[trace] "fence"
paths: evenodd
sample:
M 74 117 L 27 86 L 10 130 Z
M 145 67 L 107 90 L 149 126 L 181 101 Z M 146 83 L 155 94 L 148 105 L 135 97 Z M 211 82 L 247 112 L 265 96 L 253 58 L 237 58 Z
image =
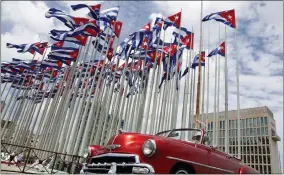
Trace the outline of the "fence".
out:
M 19 170 L 18 172 L 26 173 L 31 170 L 39 172 L 47 172 L 48 174 L 52 174 L 65 172 L 71 174 L 77 174 L 79 173 L 82 166 L 80 163 L 80 160 L 84 160 L 84 158 L 80 156 L 61 153 L 36 148 L 13 144 L 7 143 L 1 143 L 1 153 L 5 153 L 9 155 L 11 155 L 14 151 L 15 155 L 15 156 L 20 154 L 24 155 L 23 156 L 22 162 L 16 162 L 13 158 L 12 163 L 14 162 L 18 168 Z

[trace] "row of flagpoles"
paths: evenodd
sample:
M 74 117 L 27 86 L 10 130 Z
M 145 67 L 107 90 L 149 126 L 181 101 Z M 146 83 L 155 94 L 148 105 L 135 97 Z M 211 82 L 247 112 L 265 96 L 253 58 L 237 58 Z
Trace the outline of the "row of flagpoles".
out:
M 28 145 L 33 138 L 32 146 L 48 150 L 81 155 L 88 144 L 104 144 L 120 128 L 129 131 L 153 134 L 159 131 L 175 128 L 177 124 L 177 120 L 180 96 L 183 96 L 181 127 L 196 126 L 195 123 L 203 123 L 207 126 L 209 102 L 209 61 L 205 62 L 205 54 L 202 33 L 202 23 L 211 20 L 217 21 L 236 29 L 235 14 L 234 10 L 225 11 L 211 14 L 202 18 L 202 9 L 201 13 L 200 43 L 198 55 L 194 50 L 194 33 L 181 25 L 182 11 L 165 18 L 156 18 L 153 24 L 149 22 L 139 30 L 132 33 L 119 44 L 119 39 L 122 28 L 122 22 L 117 20 L 120 7 L 101 10 L 101 4 L 93 5 L 77 4 L 70 7 L 75 11 L 85 8 L 89 9 L 88 18 L 71 16 L 60 10 L 52 8 L 45 14 L 46 18 L 54 18 L 62 22 L 70 30 L 60 30 L 54 29 L 50 31 L 50 38 L 55 41 L 53 43 L 43 42 L 28 44 L 15 44 L 7 43 L 7 48 L 15 48 L 20 53 L 29 53 L 34 54 L 32 60 L 24 60 L 13 58 L 11 62 L 1 62 L 1 85 L 4 89 L 1 93 L 1 97 L 5 103 L 1 118 L 6 121 L 1 131 L 1 139 L 7 142 Z M 215 75 L 214 120 L 218 119 L 219 106 L 220 56 L 224 57 L 226 66 L 226 32 L 225 41 L 221 43 L 219 31 L 219 46 L 208 54 L 206 58 L 215 57 Z M 171 42 L 165 42 L 165 35 L 169 27 L 174 29 Z M 213 143 L 218 146 L 218 120 L 213 133 Z M 228 111 L 227 70 L 225 65 L 226 90 L 225 111 Z M 226 112 L 226 149 L 228 153 L 228 117 Z M 201 115 L 199 120 L 200 93 L 202 94 Z M 184 90 L 183 95 L 180 89 L 182 79 L 184 79 Z M 207 67 L 207 85 L 205 79 L 205 67 Z M 36 54 L 42 55 L 42 59 L 35 59 Z M 195 75 L 198 67 L 197 85 Z M 8 121 L 13 121 L 12 125 L 8 125 Z M 208 50 L 211 41 L 208 41 Z M 240 142 L 238 154 L 240 155 Z M 27 137 L 22 137 L 24 132 Z M 206 113 L 204 107 L 206 101 Z

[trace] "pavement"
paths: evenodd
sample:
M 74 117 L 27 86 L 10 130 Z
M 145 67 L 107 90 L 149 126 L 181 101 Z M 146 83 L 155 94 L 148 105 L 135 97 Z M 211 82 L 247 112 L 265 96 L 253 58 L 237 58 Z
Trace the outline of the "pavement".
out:
M 3 174 L 49 174 L 46 171 L 42 172 L 36 170 L 35 168 L 29 169 L 29 165 L 27 165 L 24 173 L 22 172 L 21 172 L 23 168 L 23 166 L 21 166 L 21 171 L 16 165 L 12 165 L 12 163 L 9 167 L 8 164 L 1 162 L 1 170 L 0 174 L 2 175 Z M 68 173 L 60 171 L 54 170 L 54 173 L 57 174 L 68 174 Z M 51 172 L 51 169 L 46 169 L 50 172 Z

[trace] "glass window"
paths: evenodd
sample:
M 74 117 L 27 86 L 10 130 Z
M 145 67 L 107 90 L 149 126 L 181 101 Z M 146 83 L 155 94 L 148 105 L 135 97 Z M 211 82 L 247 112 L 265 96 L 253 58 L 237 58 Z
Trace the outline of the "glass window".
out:
M 246 131 L 246 136 L 249 136 L 249 128 L 247 128 Z
M 250 118 L 250 127 L 254 126 L 253 125 L 253 118 Z
M 260 128 L 257 128 L 257 135 L 260 136 Z
M 262 126 L 261 130 L 261 134 L 264 135 L 264 128 Z
M 267 117 L 264 117 L 264 122 L 266 126 L 268 122 L 267 120 Z
M 249 119 L 247 117 L 246 122 L 246 127 L 250 126 L 249 125 Z
M 265 135 L 268 135 L 268 129 L 269 128 L 265 127 Z
M 260 122 L 260 118 L 257 118 L 257 124 L 259 127 L 261 123 Z
M 208 130 L 212 130 L 210 128 L 210 124 L 208 124 Z
M 256 118 L 253 118 L 253 126 L 256 127 Z
M 263 117 L 261 117 L 261 126 L 263 126 L 264 122 Z
M 250 130 L 250 136 L 253 136 L 253 132 L 251 131 L 253 131 L 251 127 Z

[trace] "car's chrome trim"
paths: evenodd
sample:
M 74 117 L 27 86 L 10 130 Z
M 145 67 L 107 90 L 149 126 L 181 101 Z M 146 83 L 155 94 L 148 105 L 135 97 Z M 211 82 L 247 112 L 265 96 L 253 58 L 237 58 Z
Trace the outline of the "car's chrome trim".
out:
M 120 157 L 135 157 L 135 163 L 140 163 L 139 156 L 135 154 L 130 154 L 116 153 L 104 153 L 106 154 L 102 154 L 91 157 L 91 159 L 96 158 L 105 157 L 105 156 Z
M 80 174 L 87 174 L 89 173 L 84 171 L 88 170 L 109 170 L 108 173 L 109 174 L 116 174 L 117 168 L 118 166 L 125 167 L 129 166 L 132 167 L 138 167 L 147 168 L 149 171 L 148 175 L 149 174 L 154 174 L 155 172 L 152 166 L 148 164 L 140 163 L 142 164 L 130 163 L 131 164 L 125 163 L 118 163 L 112 162 L 114 163 L 105 163 L 99 164 L 101 163 L 96 164 L 92 163 L 93 164 L 83 164 L 82 171 L 81 169 Z M 100 167 L 107 167 L 105 166 L 110 166 L 110 169 L 102 168 Z
M 117 144 L 110 144 L 112 145 L 107 145 L 103 148 L 110 150 L 110 151 L 117 148 L 121 147 L 121 145 Z
M 167 156 L 168 159 L 172 159 L 184 162 L 190 163 L 201 166 L 207 167 L 213 169 L 219 170 L 230 173 L 234 174 L 235 172 L 229 170 L 221 169 L 223 168 L 218 168 L 213 166 L 209 166 L 209 165 L 199 163 L 187 160 L 177 158 L 169 156 Z

